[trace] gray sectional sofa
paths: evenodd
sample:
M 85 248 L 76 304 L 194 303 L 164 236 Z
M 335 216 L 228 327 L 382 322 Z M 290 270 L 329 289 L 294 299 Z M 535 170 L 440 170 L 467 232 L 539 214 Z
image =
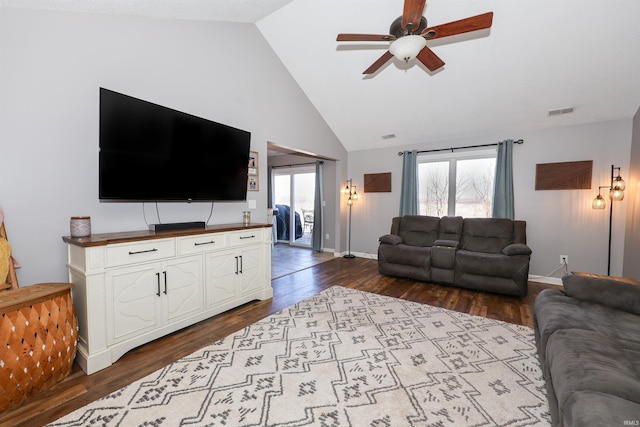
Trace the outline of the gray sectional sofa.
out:
M 546 289 L 537 296 L 534 306 L 535 337 L 539 356 L 545 379 L 553 426 L 611 426 L 640 425 L 640 283 L 629 279 L 581 273 L 574 273 L 563 278 L 563 289 Z
M 388 275 L 472 289 L 518 296 L 525 296 L 528 291 L 528 275 L 531 250 L 526 244 L 526 222 L 507 219 L 416 216 L 393 217 L 390 234 L 379 237 L 378 258 L 379 273 Z

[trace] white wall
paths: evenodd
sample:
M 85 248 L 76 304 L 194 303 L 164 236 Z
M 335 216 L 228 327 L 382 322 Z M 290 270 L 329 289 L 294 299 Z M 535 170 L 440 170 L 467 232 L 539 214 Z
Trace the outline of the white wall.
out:
M 630 165 L 629 172 L 622 179 L 626 179 L 627 187 L 625 191 L 625 198 L 627 198 L 627 211 L 625 241 L 624 261 L 623 276 L 635 279 L 640 281 L 640 264 L 638 261 L 640 258 L 640 109 L 638 109 L 633 120 L 632 145 L 630 159 Z
M 590 206 L 598 191 L 597 186 L 610 185 L 611 165 L 620 166 L 623 172 L 628 171 L 631 136 L 631 120 L 619 120 L 551 129 L 523 134 L 525 142 L 514 161 L 514 167 L 516 179 L 515 188 L 518 193 L 516 197 L 516 212 L 519 217 L 528 221 L 527 234 L 533 253 L 530 273 L 536 275 L 546 275 L 559 265 L 559 254 L 569 255 L 569 270 L 605 274 L 607 270 L 609 209 L 595 210 Z M 593 160 L 592 190 L 535 191 L 535 164 L 575 160 Z M 613 210 L 613 229 L 611 275 L 618 275 L 622 273 L 624 242 L 624 228 L 626 213 L 626 200 L 615 204 Z
M 530 274 L 544 276 L 559 266 L 559 254 L 569 255 L 570 270 L 606 274 L 608 241 L 608 209 L 598 211 L 591 209 L 591 202 L 597 194 L 597 186 L 609 184 L 611 163 L 621 167 L 624 175 L 628 170 L 632 123 L 629 119 L 532 131 L 512 132 L 508 135 L 432 143 L 424 146 L 401 147 L 353 152 L 349 154 L 348 171 L 358 188 L 362 188 L 364 173 L 392 172 L 392 193 L 361 193 L 361 199 L 353 205 L 352 252 L 377 255 L 377 238 L 389 232 L 392 217 L 397 216 L 399 207 L 402 161 L 397 152 L 406 149 L 430 149 L 490 143 L 510 138 L 515 139 L 523 138 L 526 143 L 514 147 L 515 218 L 526 220 L 528 243 L 533 250 Z M 535 191 L 535 164 L 593 159 L 593 181 L 591 190 Z M 614 220 L 612 274 L 621 274 L 624 243 L 625 200 L 614 205 Z
M 17 273 L 22 286 L 43 281 L 66 281 L 66 252 L 60 236 L 69 235 L 69 216 L 90 214 L 94 233 L 146 229 L 141 203 L 99 203 L 97 193 L 98 139 L 98 87 L 104 87 L 252 132 L 252 150 L 258 151 L 261 160 L 266 158 L 266 140 L 301 148 L 310 147 L 328 157 L 346 161 L 346 151 L 325 123 L 253 25 L 71 13 L 5 8 L 0 8 L 0 204 L 5 210 L 8 231 L 15 255 L 23 266 Z M 207 220 L 211 204 L 162 203 L 160 209 L 162 222 Z M 211 224 L 239 222 L 247 204 L 241 203 L 216 203 Z M 251 220 L 266 222 L 266 185 L 261 185 L 259 193 L 249 193 L 248 197 L 258 202 Z M 146 204 L 149 223 L 157 222 L 154 205 Z M 266 182 L 266 159 L 259 169 L 261 184 Z

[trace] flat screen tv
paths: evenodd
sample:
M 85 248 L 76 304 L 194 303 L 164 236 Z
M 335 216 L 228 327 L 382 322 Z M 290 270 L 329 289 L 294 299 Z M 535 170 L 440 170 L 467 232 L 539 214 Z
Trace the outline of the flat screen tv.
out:
M 251 133 L 245 131 L 106 89 L 100 87 L 99 160 L 99 199 L 107 201 L 241 201 L 246 199 L 248 166 Z

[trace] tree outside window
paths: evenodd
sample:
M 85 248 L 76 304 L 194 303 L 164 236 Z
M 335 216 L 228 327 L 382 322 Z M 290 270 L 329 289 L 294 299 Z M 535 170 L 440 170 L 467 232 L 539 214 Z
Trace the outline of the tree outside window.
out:
M 422 156 L 418 158 L 419 202 L 419 214 L 440 217 L 444 216 L 483 217 L 490 217 L 492 212 L 493 195 L 496 155 L 495 149 L 478 153 L 447 154 L 449 158 L 444 158 L 440 155 L 436 156 Z

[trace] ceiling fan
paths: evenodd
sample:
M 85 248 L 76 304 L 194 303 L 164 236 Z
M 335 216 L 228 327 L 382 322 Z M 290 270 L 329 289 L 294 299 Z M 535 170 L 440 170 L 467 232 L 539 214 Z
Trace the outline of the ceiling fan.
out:
M 382 56 L 363 72 L 363 74 L 373 74 L 388 61 L 393 57 L 400 59 L 406 62 L 416 58 L 427 67 L 430 71 L 434 71 L 443 66 L 444 62 L 426 45 L 426 41 L 483 29 L 490 28 L 492 24 L 493 12 L 486 13 L 468 18 L 431 27 L 427 27 L 427 20 L 422 14 L 427 0 L 405 0 L 403 15 L 394 20 L 390 27 L 389 34 L 384 35 L 366 34 L 339 34 L 337 38 L 338 42 L 347 41 L 388 41 L 392 42 L 389 48 Z

